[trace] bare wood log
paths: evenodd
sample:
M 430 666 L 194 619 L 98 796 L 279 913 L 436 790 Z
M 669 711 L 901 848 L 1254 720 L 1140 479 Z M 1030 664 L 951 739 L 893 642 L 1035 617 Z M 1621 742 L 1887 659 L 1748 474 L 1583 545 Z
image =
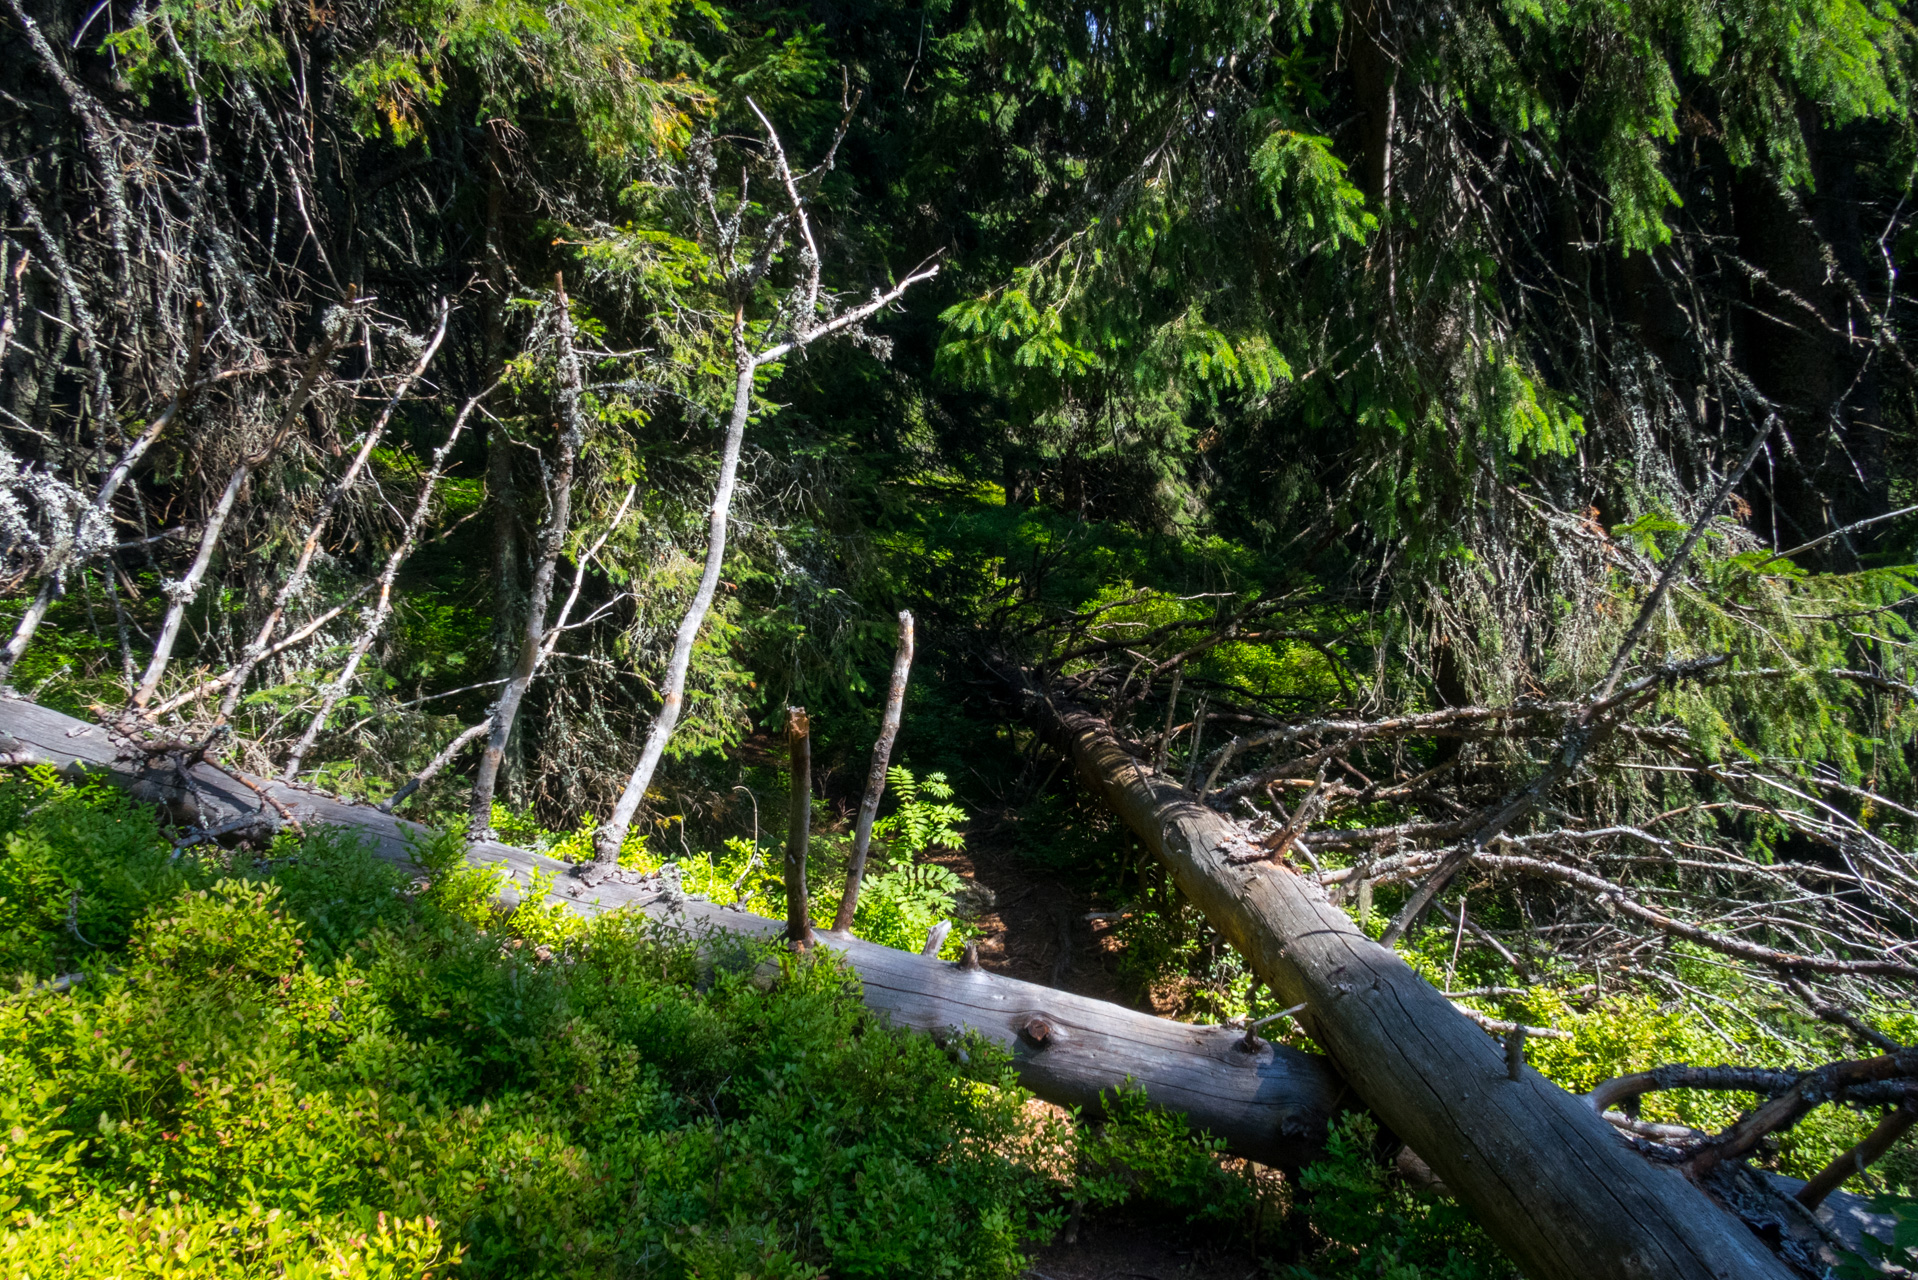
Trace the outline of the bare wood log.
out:
M 1292 1168 L 1315 1157 L 1345 1088 L 1324 1058 L 1264 1042 L 1248 1052 L 1234 1029 L 1177 1023 L 1107 1003 L 845 937 L 829 934 L 823 941 L 859 979 L 866 1005 L 896 1025 L 943 1036 L 972 1031 L 1010 1052 L 1021 1084 L 1049 1102 L 1098 1115 L 1101 1095 L 1131 1082 L 1158 1106 L 1185 1113 L 1197 1128 L 1223 1139 L 1231 1153 Z M 107 730 L 18 699 L 0 697 L 0 732 L 21 761 L 86 766 L 124 785 L 137 781 L 136 767 L 119 758 Z M 546 899 L 588 917 L 623 908 L 665 914 L 654 888 L 614 880 L 590 889 L 564 875 L 567 863 L 488 840 L 468 846 L 467 861 L 499 870 L 513 892 L 542 878 L 555 885 Z M 359 835 L 378 856 L 411 870 L 415 845 L 432 835 L 429 829 L 365 806 L 272 781 L 259 783 L 310 827 L 330 825 Z M 783 934 L 783 922 L 682 897 L 673 909 L 678 924 L 689 929 L 771 940 Z M 256 811 L 256 798 L 225 775 L 200 765 L 192 772 L 209 828 Z M 1036 1043 L 1021 1030 L 1037 1019 L 1051 1029 L 1043 1043 Z
M 1143 767 L 1102 720 L 1082 710 L 1034 699 L 1033 718 L 1073 759 L 1083 780 L 1171 869 L 1181 889 L 1244 956 L 1255 974 L 1286 1002 L 1308 1004 L 1300 1018 L 1368 1107 L 1421 1155 L 1526 1273 L 1542 1280 L 1624 1280 L 1655 1276 L 1687 1280 L 1785 1277 L 1791 1273 L 1751 1232 L 1673 1170 L 1651 1164 L 1625 1145 L 1597 1113 L 1529 1068 L 1510 1081 L 1501 1047 L 1388 949 L 1364 936 L 1312 881 L 1263 861 L 1233 823 Z
M 786 729 L 791 778 L 788 836 L 783 867 L 787 905 L 787 939 L 796 946 L 808 946 L 813 942 L 807 876 L 807 863 L 811 806 L 810 721 L 803 707 L 789 707 Z
M 903 610 L 898 614 L 899 638 L 881 728 L 873 750 L 867 784 L 858 815 L 845 886 L 833 925 L 834 931 L 843 932 L 851 929 L 868 858 L 873 825 L 884 788 L 893 745 L 902 721 L 903 707 L 914 650 L 914 620 L 910 611 Z

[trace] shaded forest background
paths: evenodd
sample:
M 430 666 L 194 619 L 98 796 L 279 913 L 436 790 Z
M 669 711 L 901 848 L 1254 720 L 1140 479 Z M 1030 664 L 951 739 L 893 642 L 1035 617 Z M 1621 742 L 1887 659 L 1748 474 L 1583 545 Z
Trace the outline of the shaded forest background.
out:
M 1909 976 L 1918 920 L 1910 616 L 1918 509 L 1918 403 L 1901 272 L 1914 258 L 1913 26 L 1902 5 L 1842 0 L 1643 4 L 732 5 L 500 0 L 173 0 L 69 6 L 10 0 L 0 23 L 0 554 L 12 638 L 0 661 L 21 696 L 207 748 L 236 768 L 401 805 L 407 815 L 588 860 L 669 697 L 673 641 L 697 586 L 741 368 L 750 397 L 719 587 L 691 650 L 679 723 L 615 847 L 637 868 L 680 859 L 703 891 L 773 904 L 787 706 L 812 714 L 819 900 L 835 899 L 904 608 L 919 643 L 865 933 L 910 948 L 941 917 L 1021 974 L 1061 982 L 1075 949 L 1102 960 L 1097 990 L 1205 1020 L 1275 1012 L 1244 965 L 1075 783 L 1028 713 L 1039 695 L 1093 705 L 1156 767 L 1268 835 L 1431 976 L 1481 1015 L 1571 1029 L 1535 1060 L 1569 1088 L 1677 1057 L 1797 1066 L 1913 1040 Z M 1872 1126 L 1840 1111 L 1786 1134 L 1768 1160 L 1807 1177 Z M 74 892 L 70 923 L 105 929 L 126 903 Z M 1667 1117 L 1711 1129 L 1736 1114 L 1699 1094 Z M 1918 1167 L 1907 1142 L 1874 1175 L 1909 1197 Z M 890 290 L 899 296 L 856 325 L 821 327 Z M 1035 886 L 1049 908 L 1020 918 L 1008 899 Z

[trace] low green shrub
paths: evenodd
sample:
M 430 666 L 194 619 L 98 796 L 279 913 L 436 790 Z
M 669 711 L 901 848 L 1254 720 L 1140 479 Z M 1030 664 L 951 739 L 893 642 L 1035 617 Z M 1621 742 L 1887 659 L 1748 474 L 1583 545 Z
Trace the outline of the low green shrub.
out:
M 979 930 L 955 918 L 956 896 L 964 886 L 959 876 L 939 864 L 917 861 L 930 847 L 962 848 L 965 811 L 951 802 L 953 792 L 944 774 L 934 772 L 921 778 L 900 765 L 888 770 L 887 800 L 893 811 L 875 823 L 869 862 L 851 932 L 863 940 L 917 953 L 925 943 L 930 929 L 942 920 L 953 923 L 940 955 L 954 960 Z M 735 905 L 781 919 L 786 912 L 782 849 L 736 837 L 725 840 L 722 850 L 701 855 L 683 847 L 679 855 L 657 849 L 647 833 L 632 833 L 623 846 L 620 865 L 648 874 L 671 860 L 679 865 L 683 890 L 723 905 Z M 530 813 L 517 813 L 496 801 L 492 825 L 503 840 L 571 862 L 593 859 L 596 825 L 590 816 L 569 833 L 545 830 Z M 808 882 L 814 925 L 830 928 L 842 895 L 852 845 L 848 836 L 814 832 L 809 843 Z
M 420 849 L 431 877 L 416 882 L 336 832 L 282 840 L 259 867 L 172 849 L 151 816 L 114 794 L 41 771 L 0 781 L 0 883 L 8 888 L 4 962 L 13 992 L 0 1005 L 0 1270 L 7 1274 L 127 1274 L 126 1259 L 152 1256 L 141 1275 L 429 1276 L 454 1266 L 474 1276 L 1010 1275 L 1055 1214 L 1056 1188 L 1016 1153 L 1028 1125 L 1003 1055 L 977 1044 L 960 1064 L 928 1039 L 875 1024 L 837 966 L 714 938 L 704 944 L 625 916 L 587 922 L 543 906 L 498 913 L 492 875 L 463 866 L 456 840 Z M 67 990 L 36 989 L 52 972 L 79 969 L 85 978 Z
M 619 1277 L 1013 1276 L 1076 1202 L 1094 1211 L 1148 1204 L 1210 1230 L 1246 1227 L 1260 1192 L 1185 1123 L 1125 1090 L 1095 1127 L 1035 1121 L 1002 1053 L 982 1041 L 942 1047 L 874 1020 L 830 958 L 802 958 L 721 935 L 691 938 L 630 915 L 584 920 L 532 894 L 510 913 L 496 907 L 497 873 L 465 865 L 458 838 L 433 839 L 415 851 L 425 875 L 402 872 L 337 830 L 282 837 L 266 855 L 174 849 L 153 815 L 111 790 L 32 769 L 0 776 L 0 884 L 6 887 L 0 959 L 0 1274 L 30 1276 L 303 1277 L 378 1280 L 448 1276 Z
M 1081 1203 L 1098 1210 L 1133 1203 L 1145 1203 L 1183 1218 L 1187 1223 L 1242 1224 L 1256 1209 L 1261 1190 L 1247 1165 L 1225 1166 L 1221 1161 L 1224 1142 L 1191 1134 L 1186 1116 L 1154 1108 L 1141 1090 L 1126 1088 L 1103 1094 L 1101 1122 L 1075 1126 L 1076 1194 Z
M 1349 1115 L 1333 1126 L 1325 1159 L 1305 1169 L 1300 1178 L 1299 1214 L 1312 1231 L 1311 1261 L 1276 1268 L 1282 1280 L 1473 1280 L 1516 1280 L 1516 1270 L 1501 1256 L 1464 1210 L 1449 1200 L 1405 1187 L 1372 1155 L 1378 1127 L 1369 1117 Z

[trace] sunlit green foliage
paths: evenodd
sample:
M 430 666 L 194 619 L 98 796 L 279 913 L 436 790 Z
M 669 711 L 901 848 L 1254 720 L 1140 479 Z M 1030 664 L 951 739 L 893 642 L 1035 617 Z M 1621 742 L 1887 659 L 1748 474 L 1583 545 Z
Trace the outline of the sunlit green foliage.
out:
M 889 1274 L 901 1267 L 953 1275 L 1011 1274 L 1049 1196 L 1042 1181 L 1005 1155 L 1021 1114 L 1001 1057 L 979 1045 L 961 1070 L 928 1040 L 871 1026 L 831 965 L 784 960 L 770 994 L 746 979 L 766 955 L 753 947 L 702 951 L 635 921 L 574 922 L 561 938 L 538 907 L 499 914 L 491 874 L 461 869 L 458 841 L 421 851 L 434 879 L 422 892 L 340 836 L 282 843 L 264 874 L 189 858 L 176 865 L 209 887 L 115 900 L 113 876 L 97 863 L 69 867 L 80 899 L 125 910 L 81 958 L 87 978 L 65 995 L 20 988 L 0 1008 L 0 1092 L 14 1127 L 0 1181 L 9 1208 L 0 1250 L 9 1258 L 99 1260 L 131 1238 L 179 1244 L 181 1275 L 212 1276 L 280 1259 L 317 1267 L 336 1252 L 344 1276 L 421 1275 L 434 1257 L 471 1275 L 602 1275 L 650 1255 L 678 1274 L 744 1268 L 759 1274 Z M 83 827 L 167 853 L 150 815 L 43 777 L 5 783 L 8 871 L 34 840 L 84 841 Z M 56 919 L 10 934 L 5 967 L 35 981 L 65 922 Z
M 1533 1038 L 1525 1042 L 1528 1063 L 1569 1091 L 1583 1094 L 1607 1079 L 1672 1063 L 1719 1064 L 1801 1070 L 1861 1054 L 1849 1038 L 1723 963 L 1704 948 L 1682 941 L 1673 943 L 1689 998 L 1663 1001 L 1599 973 L 1560 972 L 1518 994 L 1470 999 L 1462 1003 L 1494 1017 L 1569 1033 L 1569 1038 Z M 1874 1113 L 1825 1105 L 1768 1145 L 1764 1160 L 1780 1172 L 1807 1179 L 1863 1137 L 1878 1120 Z M 1426 930 L 1404 952 L 1414 968 L 1443 989 L 1462 990 L 1513 984 L 1519 977 L 1481 949 L 1461 947 L 1457 929 Z M 1728 1128 L 1753 1105 L 1749 1094 L 1675 1089 L 1644 1096 L 1643 1117 L 1716 1133 Z M 1918 1021 L 1907 1008 L 1872 1010 L 1873 1020 L 1901 1043 L 1918 1037 Z M 1911 1195 L 1902 1166 L 1887 1163 L 1854 1189 L 1890 1187 Z M 1496 919 L 1500 906 L 1478 899 L 1467 903 L 1483 919 Z
M 426 114 L 442 102 L 450 81 L 466 78 L 482 86 L 480 118 L 511 122 L 522 111 L 563 103 L 573 111 L 589 145 L 605 159 L 682 144 L 703 94 L 691 81 L 655 70 L 656 46 L 669 37 L 673 6 L 660 0 L 594 0 L 554 7 L 520 0 L 371 0 L 353 6 L 349 55 L 337 73 L 363 131 L 411 144 L 424 136 Z M 163 0 L 139 11 L 136 23 L 109 36 L 134 84 L 149 88 L 164 80 L 191 88 L 197 75 L 284 78 L 289 74 L 280 0 Z
M 1326 1161 L 1306 1169 L 1301 1179 L 1304 1215 L 1326 1244 L 1321 1260 L 1312 1266 L 1287 1267 L 1278 1272 L 1288 1280 L 1381 1276 L 1396 1280 L 1501 1280 L 1516 1274 L 1455 1204 L 1396 1185 L 1368 1150 L 1378 1135 L 1375 1121 L 1356 1115 L 1334 1126 Z
M 0 961 L 15 976 L 0 1025 L 0 1258 L 15 1270 L 107 1274 L 134 1248 L 160 1257 L 178 1280 L 274 1273 L 335 1280 L 443 1280 L 447 1275 L 606 1276 L 641 1264 L 661 1274 L 1012 1275 L 1071 1211 L 1150 1211 L 1215 1232 L 1246 1230 L 1277 1209 L 1273 1188 L 1133 1089 L 1107 1096 L 1096 1120 L 1034 1124 L 998 1050 L 970 1038 L 959 1053 L 871 1023 L 832 964 L 720 938 L 686 939 L 623 916 L 585 921 L 529 892 L 516 910 L 497 907 L 498 873 L 464 865 L 458 839 L 431 840 L 416 851 L 428 878 L 413 881 L 339 832 L 281 839 L 260 863 L 218 851 L 172 859 L 151 814 L 103 789 L 72 786 L 41 769 L 0 780 L 0 867 L 14 882 L 23 851 L 51 841 L 83 902 L 98 898 L 99 945 L 55 941 L 65 923 L 47 916 L 8 935 Z M 1327 1163 L 1305 1173 L 1308 1276 L 1344 1276 L 1352 1243 L 1342 1215 L 1404 1213 L 1396 1246 L 1408 1260 L 1481 1244 L 1452 1211 L 1411 1206 L 1366 1163 L 1362 1139 L 1338 1140 Z M 79 859 L 101 837 L 123 858 L 147 847 L 183 878 L 125 898 L 105 865 Z M 85 978 L 64 993 L 34 990 L 54 949 L 74 945 Z
M 941 772 L 920 778 L 902 764 L 888 769 L 887 814 L 875 822 L 869 861 L 852 927 L 853 936 L 902 950 L 919 952 L 933 926 L 942 921 L 955 924 L 940 953 L 954 959 L 976 931 L 955 918 L 955 896 L 965 887 L 959 876 L 943 865 L 919 860 L 931 848 L 962 848 L 967 811 L 949 801 L 954 793 Z M 649 875 L 674 862 L 684 891 L 723 905 L 736 905 L 771 917 L 783 917 L 786 909 L 782 848 L 729 837 L 721 850 L 697 855 L 684 842 L 684 816 L 661 817 L 654 832 L 629 832 L 619 865 Z M 574 863 L 593 859 L 596 822 L 586 816 L 572 832 L 556 833 L 542 828 L 534 816 L 495 802 L 493 828 L 503 840 Z M 814 925 L 830 928 L 844 887 L 851 840 L 843 834 L 815 832 L 809 842 L 808 877 Z

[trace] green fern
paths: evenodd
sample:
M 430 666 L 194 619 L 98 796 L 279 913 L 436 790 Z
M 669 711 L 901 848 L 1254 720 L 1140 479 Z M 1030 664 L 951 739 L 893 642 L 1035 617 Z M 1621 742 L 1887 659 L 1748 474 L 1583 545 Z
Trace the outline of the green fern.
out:
M 884 843 L 890 857 L 910 859 L 935 846 L 957 850 L 964 847 L 964 834 L 957 827 L 968 819 L 964 809 L 950 802 L 954 792 L 943 772 L 933 772 L 920 779 L 904 766 L 894 766 L 887 771 L 887 786 L 898 799 L 899 807 L 893 814 L 874 823 L 874 837 Z

